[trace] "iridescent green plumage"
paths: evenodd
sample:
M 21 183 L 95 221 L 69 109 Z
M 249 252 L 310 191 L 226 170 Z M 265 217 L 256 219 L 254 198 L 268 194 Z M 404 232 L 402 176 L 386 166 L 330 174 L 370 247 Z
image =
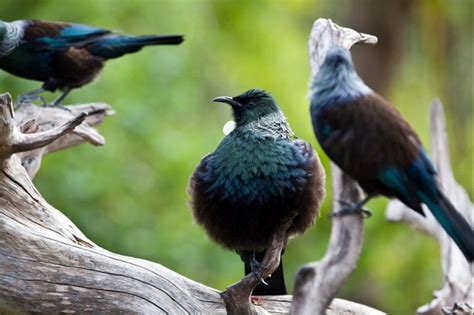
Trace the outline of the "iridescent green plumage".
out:
M 307 172 L 303 169 L 296 167 L 298 162 L 301 158 L 295 150 L 292 141 L 297 140 L 280 112 L 276 112 L 266 115 L 265 120 L 257 120 L 239 126 L 224 139 L 213 154 L 213 171 L 216 175 L 209 189 L 219 191 L 219 187 L 225 187 L 222 197 L 237 201 L 244 197 L 246 202 L 263 201 L 268 198 L 281 196 L 287 189 L 295 191 L 297 188 L 295 183 L 290 180 L 297 177 L 302 181 L 306 181 Z
M 324 171 L 311 146 L 295 136 L 272 96 L 261 90 L 254 89 L 235 97 L 219 97 L 216 101 L 228 103 L 232 107 L 236 128 L 224 138 L 215 151 L 203 159 L 191 178 L 190 183 L 191 203 L 196 221 L 203 226 L 210 237 L 224 247 L 242 252 L 247 251 L 260 252 L 266 249 L 272 237 L 286 221 L 292 218 L 292 223 L 286 232 L 287 237 L 304 232 L 313 223 L 321 202 L 324 197 Z M 284 289 L 264 293 L 283 294 Z M 241 255 L 247 264 L 248 255 Z M 279 277 L 271 277 L 274 282 Z

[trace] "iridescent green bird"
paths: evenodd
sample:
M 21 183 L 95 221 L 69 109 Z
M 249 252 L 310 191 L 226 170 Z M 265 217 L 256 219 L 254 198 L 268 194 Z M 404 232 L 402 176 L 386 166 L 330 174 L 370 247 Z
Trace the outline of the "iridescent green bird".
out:
M 245 273 L 255 272 L 272 237 L 290 217 L 294 219 L 286 232 L 287 239 L 294 235 L 301 234 L 313 224 L 325 194 L 325 173 L 317 155 L 309 144 L 297 138 L 292 131 L 274 99 L 269 93 L 259 89 L 253 89 L 234 97 L 218 97 L 212 101 L 226 103 L 231 106 L 236 126 L 222 141 L 214 152 L 204 157 L 190 179 L 189 188 L 192 209 L 195 220 L 203 227 L 211 239 L 224 247 L 238 252 L 245 264 Z M 286 294 L 282 263 L 267 281 L 268 287 L 261 284 L 254 290 L 253 295 L 275 295 Z

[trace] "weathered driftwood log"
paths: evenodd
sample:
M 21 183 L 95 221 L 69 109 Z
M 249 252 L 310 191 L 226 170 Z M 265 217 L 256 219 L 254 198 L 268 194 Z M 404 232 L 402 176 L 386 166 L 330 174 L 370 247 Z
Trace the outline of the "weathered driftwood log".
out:
M 17 314 L 37 312 L 46 314 L 75 313 L 121 314 L 126 313 L 153 314 L 224 314 L 226 310 L 222 299 L 218 291 L 189 279 L 156 263 L 112 253 L 99 247 L 91 241 L 62 213 L 47 203 L 33 185 L 30 177 L 37 172 L 40 158 L 46 153 L 70 147 L 86 140 L 95 144 L 103 144 L 103 138 L 91 126 L 100 123 L 110 109 L 106 104 L 81 105 L 70 107 L 71 111 L 27 106 L 15 114 L 8 93 L 0 96 L 0 314 Z M 258 301 L 260 313 L 288 314 L 292 296 L 266 297 Z M 335 299 L 329 307 L 327 314 L 367 314 L 372 310 L 368 307 L 347 301 Z M 28 162 L 29 158 L 38 160 L 34 163 Z M 22 165 L 22 159 L 30 174 Z M 86 118 L 84 112 L 90 114 Z
M 336 216 L 332 218 L 332 231 L 329 246 L 325 255 L 320 261 L 306 264 L 298 272 L 295 279 L 293 303 L 291 309 L 291 314 L 323 314 L 344 282 L 354 269 L 361 252 L 363 240 L 364 217 L 358 213 L 350 216 Z M 309 40 L 309 52 L 312 76 L 318 72 L 328 49 L 335 46 L 340 46 L 349 49 L 356 43 L 375 44 L 378 40 L 374 36 L 360 33 L 348 28 L 341 27 L 327 19 L 319 19 L 314 23 Z M 339 201 L 357 202 L 361 200 L 362 194 L 356 183 L 344 174 L 336 165 L 332 164 L 331 168 L 333 181 L 333 208 L 337 211 L 341 206 Z M 383 314 L 379 311 L 373 310 L 365 314 Z
M 432 236 L 439 242 L 441 251 L 441 262 L 443 273 L 443 288 L 434 292 L 434 300 L 429 303 L 418 308 L 416 313 L 433 315 L 438 314 L 472 314 L 474 310 L 474 289 L 473 285 L 474 279 L 472 271 L 473 265 L 469 264 L 459 249 L 434 218 L 430 211 L 424 207 L 426 217 L 421 216 L 408 208 L 398 201 L 391 201 L 386 210 L 386 217 L 389 221 L 407 223 L 417 230 Z M 447 196 L 459 212 L 473 225 L 474 206 L 464 188 L 458 184 L 454 178 L 450 164 L 449 151 L 443 107 L 440 101 L 436 100 L 432 103 L 430 119 L 432 158 L 439 175 L 439 179 Z
M 30 155 L 39 160 L 43 154 L 78 144 L 85 139 L 96 144 L 104 143 L 102 137 L 87 125 L 79 125 L 85 118 L 85 114 L 74 115 L 78 112 L 88 111 L 92 114 L 88 120 L 92 126 L 101 121 L 109 107 L 105 105 L 87 105 L 71 108 L 71 112 L 60 109 L 33 107 L 20 108 L 20 114 L 14 120 L 10 97 L 5 94 L 0 97 L 0 159 L 1 163 L 0 182 L 0 312 L 13 313 L 35 312 L 48 313 L 88 313 L 192 313 L 206 312 L 210 310 L 223 311 L 223 303 L 216 291 L 185 278 L 157 264 L 114 254 L 100 248 L 80 232 L 68 218 L 48 204 L 34 187 L 27 172 L 21 165 L 20 159 Z M 22 123 L 34 119 L 40 124 L 34 127 L 35 123 Z M 21 134 L 20 129 L 33 133 Z M 31 175 L 36 172 L 37 167 L 33 167 Z M 33 150 L 25 153 L 14 153 Z

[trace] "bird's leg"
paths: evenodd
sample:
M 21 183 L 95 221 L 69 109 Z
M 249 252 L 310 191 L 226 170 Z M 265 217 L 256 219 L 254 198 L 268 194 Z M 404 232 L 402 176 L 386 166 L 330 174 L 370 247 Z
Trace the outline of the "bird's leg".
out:
M 368 194 L 364 199 L 356 203 L 346 202 L 348 201 L 343 200 L 339 200 L 337 201 L 341 204 L 345 206 L 337 211 L 333 211 L 330 215 L 330 217 L 346 215 L 349 215 L 357 213 L 361 213 L 365 218 L 369 218 L 372 214 L 370 210 L 363 208 L 363 205 L 367 203 L 370 199 L 374 197 L 374 195 L 370 194 Z
M 259 281 L 265 285 L 268 285 L 268 283 L 266 283 L 264 279 L 261 275 L 261 273 L 260 271 L 262 267 L 262 264 L 256 259 L 255 255 L 255 251 L 253 251 L 252 257 L 250 260 L 250 265 L 252 273 L 256 276 Z
M 233 284 L 220 294 L 226 306 L 227 314 L 256 314 L 252 305 L 250 304 L 252 291 L 260 282 L 255 273 L 253 272 L 248 274 L 237 283 Z M 287 238 L 286 234 L 289 224 L 284 224 L 272 237 L 270 243 L 266 249 L 258 271 L 260 278 L 265 278 L 277 269 L 280 262 L 281 253 L 286 244 Z
M 59 105 L 62 100 L 70 93 L 71 89 L 69 88 L 64 88 L 64 89 L 59 97 L 58 97 L 48 106 L 53 107 L 60 107 Z M 63 107 L 62 107 L 60 108 L 67 109 Z
M 20 95 L 15 103 L 15 109 L 18 109 L 23 103 L 30 102 L 37 100 L 40 100 L 42 103 L 42 105 L 45 105 L 46 103 L 45 99 L 40 95 L 37 95 L 46 91 L 43 87 L 41 87 Z

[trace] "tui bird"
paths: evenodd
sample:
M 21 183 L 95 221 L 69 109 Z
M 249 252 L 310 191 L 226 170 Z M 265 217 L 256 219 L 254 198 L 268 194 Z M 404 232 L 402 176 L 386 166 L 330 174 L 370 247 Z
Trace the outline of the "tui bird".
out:
M 320 145 L 333 162 L 357 182 L 367 192 L 367 197 L 359 203 L 346 207 L 344 211 L 356 211 L 373 196 L 382 195 L 392 198 L 397 198 L 406 205 L 423 216 L 422 203 L 426 204 L 436 219 L 459 247 L 469 262 L 474 259 L 474 231 L 463 217 L 459 214 L 443 193 L 437 181 L 436 172 L 419 139 L 415 132 L 394 107 L 364 84 L 354 69 L 350 53 L 341 47 L 334 47 L 329 50 L 319 71 L 313 79 L 311 87 L 311 114 L 314 131 Z
M 58 105 L 73 88 L 78 88 L 93 81 L 102 69 L 106 60 L 119 57 L 126 54 L 135 52 L 148 45 L 178 45 L 184 40 L 182 35 L 156 35 L 130 36 L 114 34 L 110 31 L 85 25 L 37 20 L 18 20 L 13 22 L 0 21 L 0 68 L 10 73 L 20 77 L 44 82 L 42 87 L 23 95 L 20 99 L 31 99 L 40 98 L 37 94 L 47 91 L 53 92 L 58 89 L 63 92 L 51 105 Z
M 194 218 L 206 231 L 210 238 L 225 248 L 237 251 L 245 265 L 245 274 L 252 272 L 258 274 L 256 270 L 273 235 L 289 220 L 293 218 L 290 226 L 286 231 L 287 238 L 293 235 L 301 234 L 313 224 L 325 194 L 325 174 L 317 155 L 309 144 L 297 138 L 292 131 L 273 97 L 268 93 L 259 89 L 252 89 L 234 97 L 217 97 L 212 101 L 230 104 L 236 127 L 222 141 L 214 152 L 209 154 L 202 159 L 190 179 L 188 190 L 191 196 L 191 205 Z M 281 260 L 279 267 L 267 280 L 269 285 L 264 287 L 262 282 L 253 291 L 253 295 L 279 295 L 286 294 Z

